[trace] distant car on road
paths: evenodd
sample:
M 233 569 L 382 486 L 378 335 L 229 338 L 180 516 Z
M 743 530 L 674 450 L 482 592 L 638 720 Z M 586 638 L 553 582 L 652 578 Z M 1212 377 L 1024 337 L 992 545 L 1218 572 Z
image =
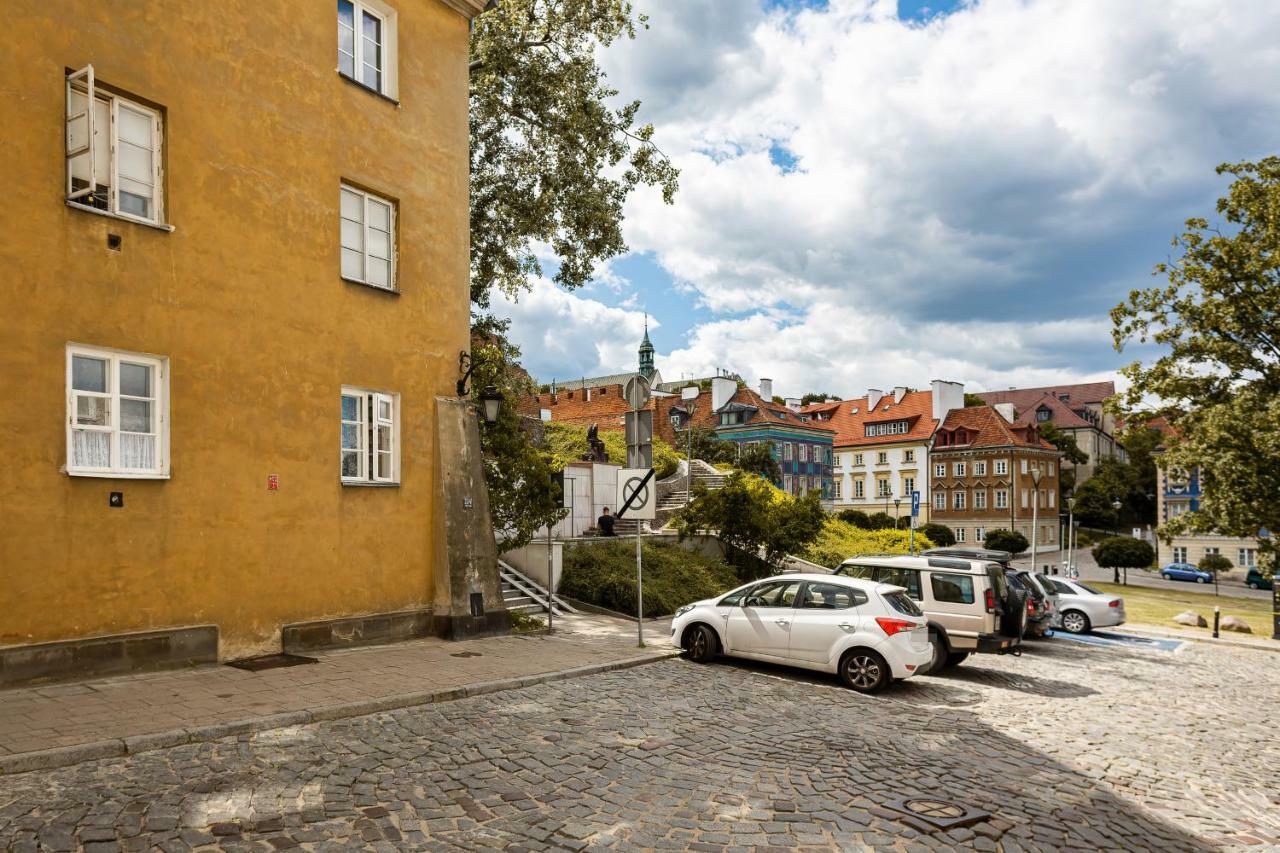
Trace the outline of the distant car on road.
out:
M 692 661 L 706 663 L 719 654 L 747 658 L 838 674 L 851 689 L 866 693 L 879 692 L 893 681 L 921 673 L 934 659 L 925 615 L 901 586 L 866 580 L 819 574 L 790 574 L 753 582 L 721 596 L 679 607 L 672 622 L 672 638 Z
M 1080 581 L 1038 574 L 1036 578 L 1058 592 L 1058 611 L 1056 623 L 1066 631 L 1077 634 L 1089 633 L 1095 628 L 1119 626 L 1125 622 L 1125 612 L 1123 598 L 1104 593 Z
M 1265 578 L 1256 567 L 1250 567 L 1246 573 L 1245 582 L 1248 587 L 1252 589 L 1256 589 L 1273 590 L 1273 580 Z
M 1199 583 L 1209 583 L 1213 581 L 1213 575 L 1204 571 L 1189 563 L 1174 562 L 1164 567 L 1160 572 L 1161 577 L 1167 580 L 1192 581 Z

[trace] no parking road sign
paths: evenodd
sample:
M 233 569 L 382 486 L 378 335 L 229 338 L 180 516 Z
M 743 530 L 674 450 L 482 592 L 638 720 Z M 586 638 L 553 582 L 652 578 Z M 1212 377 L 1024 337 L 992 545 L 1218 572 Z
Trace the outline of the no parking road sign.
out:
M 622 518 L 653 520 L 656 516 L 656 487 L 653 481 L 655 471 L 651 468 L 633 468 L 619 470 L 617 485 L 617 517 Z

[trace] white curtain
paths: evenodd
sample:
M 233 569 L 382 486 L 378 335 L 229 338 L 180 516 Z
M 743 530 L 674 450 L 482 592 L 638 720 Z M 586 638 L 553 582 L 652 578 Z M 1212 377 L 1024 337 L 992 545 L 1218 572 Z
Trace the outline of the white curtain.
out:
M 73 458 L 75 466 L 82 467 L 105 468 L 110 466 L 109 450 L 110 438 L 109 432 L 73 429 Z
M 121 432 L 120 437 L 121 467 L 128 469 L 151 470 L 156 469 L 155 452 L 155 436 L 151 435 Z

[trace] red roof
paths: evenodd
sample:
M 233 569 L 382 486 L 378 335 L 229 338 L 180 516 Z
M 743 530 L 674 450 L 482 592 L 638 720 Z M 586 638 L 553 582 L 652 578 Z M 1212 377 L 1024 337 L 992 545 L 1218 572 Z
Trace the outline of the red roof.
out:
M 874 411 L 868 411 L 867 397 L 848 400 L 816 403 L 803 408 L 801 412 L 823 424 L 828 424 L 836 430 L 835 447 L 871 446 L 908 441 L 927 441 L 935 430 L 937 423 L 932 417 L 932 391 L 908 391 L 899 402 L 895 402 L 893 394 L 887 394 L 878 402 Z M 908 420 L 908 431 L 903 434 L 866 436 L 866 424 Z
M 1038 422 L 1036 415 L 1037 410 L 1044 408 L 1050 409 L 1051 414 L 1050 420 L 1056 427 L 1063 428 L 1097 427 L 1097 425 L 1081 417 L 1066 404 L 1057 397 L 1046 393 L 1024 408 L 1014 404 L 1017 415 L 1016 424 L 1023 425 Z
M 935 449 L 968 449 L 998 446 L 1013 446 L 1053 450 L 1057 449 L 1040 437 L 1034 424 L 1011 424 L 990 405 L 953 409 L 946 417 L 938 429 L 934 445 Z M 958 440 L 952 444 L 946 444 L 944 436 L 953 436 Z
M 1113 381 L 1100 382 L 1071 384 L 1033 388 L 983 392 L 978 394 L 985 402 L 991 405 L 1002 403 L 1013 403 L 1016 409 L 1020 411 L 1032 405 L 1045 395 L 1051 395 L 1057 398 L 1066 395 L 1065 403 L 1070 409 L 1086 404 L 1103 402 L 1116 394 Z

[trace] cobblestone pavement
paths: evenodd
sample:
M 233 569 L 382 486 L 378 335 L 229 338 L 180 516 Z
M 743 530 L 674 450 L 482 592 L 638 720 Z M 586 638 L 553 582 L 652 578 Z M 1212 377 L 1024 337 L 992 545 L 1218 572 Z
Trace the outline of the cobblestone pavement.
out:
M 681 660 L 430 706 L 267 732 L 0 779 L 0 847 L 21 850 L 185 849 L 213 844 L 228 850 L 450 849 L 719 848 L 1066 850 L 1140 850 L 1276 849 L 1280 845 L 1277 728 L 1280 723 L 1280 655 L 1188 644 L 1168 653 L 1047 641 L 1020 657 L 972 659 L 949 676 L 901 682 L 879 698 L 854 695 L 827 677 L 756 664 L 695 665 Z M 991 813 L 992 819 L 947 833 L 913 830 L 886 807 L 911 795 L 942 798 Z

